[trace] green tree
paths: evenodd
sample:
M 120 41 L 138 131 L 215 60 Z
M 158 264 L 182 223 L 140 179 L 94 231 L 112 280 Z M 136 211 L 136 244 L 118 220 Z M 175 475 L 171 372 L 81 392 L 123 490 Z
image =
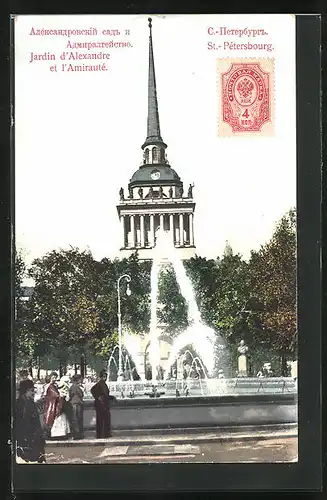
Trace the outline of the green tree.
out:
M 132 279 L 130 286 L 132 293 L 129 298 L 126 294 L 126 281 L 121 280 L 121 307 L 124 326 L 136 332 L 143 332 L 149 328 L 150 312 L 150 263 L 140 262 L 135 254 L 127 259 L 117 260 L 103 259 L 99 262 L 95 261 L 90 252 L 82 252 L 74 248 L 68 250 L 53 251 L 42 258 L 34 261 L 29 273 L 35 284 L 33 296 L 29 303 L 29 314 L 25 323 L 30 337 L 38 340 L 34 346 L 34 356 L 43 349 L 43 354 L 49 353 L 58 358 L 63 367 L 71 360 L 81 357 L 80 364 L 84 365 L 87 351 L 94 355 L 106 356 L 112 346 L 116 344 L 117 328 L 117 280 L 123 274 L 129 274 Z
M 141 333 L 149 331 L 150 319 L 150 295 L 151 287 L 150 282 L 151 262 L 147 261 L 139 261 L 137 253 L 133 253 L 128 259 L 124 259 L 120 261 L 116 261 L 116 278 L 125 273 L 131 275 L 131 280 L 130 285 L 131 295 L 127 297 L 124 292 L 126 284 L 122 283 L 122 292 L 121 299 L 124 324 L 132 331 L 136 333 Z
M 292 358 L 296 355 L 297 341 L 296 312 L 296 211 L 292 209 L 282 217 L 278 223 L 270 241 L 261 247 L 259 251 L 252 252 L 249 267 L 249 282 L 253 300 L 257 305 L 257 311 L 252 311 L 260 326 L 262 342 L 274 350 L 281 357 L 281 370 L 283 375 L 287 374 L 286 362 L 288 358 Z
M 210 326 L 221 333 L 230 342 L 236 342 L 238 339 L 237 334 L 242 320 L 242 316 L 241 312 L 245 307 L 249 298 L 249 291 L 247 275 L 248 267 L 247 263 L 240 254 L 234 254 L 229 244 L 222 258 L 213 259 L 209 259 L 198 257 L 191 259 L 185 263 L 190 277 L 193 284 L 196 298 L 203 320 Z
M 235 342 L 239 340 L 239 335 L 243 335 L 240 331 L 242 320 L 242 312 L 246 306 L 249 296 L 249 292 L 247 280 L 247 275 L 248 265 L 240 254 L 233 254 L 232 249 L 227 253 L 225 253 L 221 259 L 217 259 L 216 264 L 216 288 L 214 314 L 214 327 L 221 332 L 230 341 Z
M 237 344 L 241 338 L 246 338 L 244 320 L 242 312 L 246 306 L 249 296 L 249 292 L 247 282 L 247 274 L 248 264 L 240 254 L 234 254 L 231 246 L 227 243 L 222 257 L 217 259 L 211 263 L 211 267 L 203 277 L 203 283 L 202 288 L 205 294 L 206 313 L 203 316 L 207 318 L 207 322 L 220 336 L 225 342 L 225 349 L 220 354 L 225 371 L 227 369 L 232 376 L 235 372 L 237 355 L 236 350 Z M 212 284 L 208 289 L 208 283 Z M 217 369 L 222 367 L 217 365 Z
M 195 297 L 202 318 L 205 323 L 214 328 L 215 308 L 215 296 L 217 288 L 217 277 L 216 260 L 204 258 L 199 256 L 194 257 L 184 263 L 188 275 L 192 283 Z
M 100 320 L 97 331 L 100 339 L 102 334 L 104 335 L 117 329 L 117 320 L 118 302 L 117 283 L 120 276 L 127 274 L 132 278 L 129 284 L 131 292 L 130 296 L 126 296 L 126 289 L 127 281 L 124 279 L 120 281 L 121 311 L 124 325 L 128 327 L 133 331 L 141 333 L 148 330 L 150 318 L 150 268 L 151 264 L 148 262 L 140 262 L 136 253 L 129 257 L 130 258 L 110 260 L 106 258 L 97 264 L 98 270 L 98 287 L 99 291 L 98 302 L 98 306 L 100 313 Z
M 70 356 L 82 355 L 81 366 L 84 364 L 85 347 L 96 331 L 99 320 L 97 305 L 98 288 L 96 264 L 90 252 L 81 252 L 77 249 L 72 248 L 68 250 L 52 251 L 42 258 L 34 261 L 29 272 L 35 283 L 34 292 L 29 304 L 28 326 L 33 337 L 39 339 L 36 347 L 46 346 L 46 350 L 53 353 L 59 360 L 62 367 L 66 365 Z
M 175 272 L 172 265 L 166 265 L 160 270 L 158 281 L 158 304 L 159 302 L 158 318 L 159 322 L 166 325 L 170 335 L 173 336 L 182 331 L 188 326 L 187 313 L 187 305 L 185 299 L 181 293 L 176 277 Z

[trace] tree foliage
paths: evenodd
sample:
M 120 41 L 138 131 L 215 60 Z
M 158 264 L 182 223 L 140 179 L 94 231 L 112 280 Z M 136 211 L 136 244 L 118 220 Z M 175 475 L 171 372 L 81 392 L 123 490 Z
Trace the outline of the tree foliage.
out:
M 296 310 L 296 210 L 292 210 L 281 218 L 270 241 L 257 252 L 252 252 L 249 269 L 250 269 L 249 280 L 252 296 L 258 305 L 258 311 L 254 314 L 261 325 L 262 335 L 269 346 L 281 355 L 291 355 L 295 353 L 297 342 Z
M 149 332 L 150 322 L 150 288 L 151 262 L 141 262 L 136 253 L 129 258 L 112 260 L 105 258 L 99 262 L 95 260 L 90 252 L 71 248 L 67 250 L 53 251 L 33 262 L 28 274 L 35 282 L 33 296 L 29 301 L 20 303 L 16 321 L 17 331 L 17 349 L 22 357 L 33 358 L 50 353 L 65 362 L 68 358 L 90 352 L 105 359 L 117 343 L 117 283 L 120 276 L 127 273 L 131 278 L 130 286 L 131 296 L 126 295 L 126 279 L 120 281 L 121 310 L 124 327 L 137 334 Z M 204 322 L 222 335 L 229 345 L 236 345 L 243 338 L 252 350 L 259 349 L 272 350 L 281 356 L 292 356 L 296 350 L 296 217 L 294 209 L 284 216 L 278 223 L 270 241 L 252 253 L 249 262 L 245 261 L 240 254 L 235 254 L 228 243 L 221 258 L 209 259 L 197 256 L 183 263 L 186 273 L 192 284 L 195 298 Z M 172 336 L 188 326 L 187 302 L 181 292 L 173 267 L 167 264 L 159 273 L 158 318 Z M 15 295 L 19 295 L 26 269 L 22 255 L 17 253 L 15 269 Z
M 14 294 L 15 298 L 20 297 L 22 296 L 23 282 L 24 278 L 25 278 L 27 273 L 27 269 L 22 250 L 18 249 L 15 249 L 14 256 Z
M 215 295 L 215 302 L 216 304 L 214 316 L 214 324 L 215 328 L 224 332 L 227 338 L 233 332 L 234 334 L 239 331 L 242 320 L 242 312 L 245 308 L 249 298 L 249 291 L 247 279 L 248 265 L 242 258 L 240 254 L 233 254 L 232 252 L 224 255 L 222 259 L 217 259 L 216 267 L 217 279 L 217 287 Z
M 159 275 L 159 282 L 158 301 L 159 303 L 158 318 L 160 322 L 165 325 L 169 325 L 169 333 L 173 336 L 182 331 L 188 326 L 187 313 L 187 305 L 185 299 L 181 293 L 176 277 L 174 269 L 171 265 L 165 265 Z
M 34 293 L 29 303 L 30 313 L 29 319 L 31 328 L 42 342 L 64 362 L 67 360 L 69 354 L 82 353 L 85 346 L 96 330 L 99 320 L 96 304 L 97 296 L 97 276 L 95 262 L 89 252 L 80 252 L 76 249 L 72 248 L 68 250 L 54 251 L 41 258 L 34 261 L 29 273 L 35 284 Z
M 186 271 L 193 285 L 196 301 L 203 319 L 209 326 L 214 326 L 215 295 L 217 288 L 217 278 L 216 261 L 212 259 L 208 259 L 198 256 L 197 256 L 185 262 Z

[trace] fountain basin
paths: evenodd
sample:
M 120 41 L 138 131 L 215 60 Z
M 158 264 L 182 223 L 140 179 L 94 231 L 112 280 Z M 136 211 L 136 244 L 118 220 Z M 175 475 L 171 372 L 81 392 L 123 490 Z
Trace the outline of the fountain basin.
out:
M 198 379 L 193 378 L 181 379 L 169 379 L 164 382 L 159 380 L 157 383 L 157 391 L 161 390 L 165 393 L 164 397 L 175 397 L 176 393 L 176 388 L 182 394 L 187 385 L 190 392 L 190 396 L 209 396 L 232 395 L 244 395 L 262 393 L 276 394 L 293 393 L 297 393 L 297 383 L 293 378 L 287 377 L 271 377 L 265 378 L 241 377 L 239 378 L 215 379 L 216 378 Z M 127 396 L 132 389 L 136 398 L 143 397 L 145 393 L 151 393 L 153 389 L 153 383 L 149 381 L 144 382 L 140 381 L 135 381 L 115 382 L 109 381 L 107 384 L 111 394 L 119 398 L 122 392 Z
M 285 394 L 264 394 L 190 397 L 171 398 L 167 397 L 159 398 L 117 399 L 111 408 L 112 426 L 113 430 L 162 429 L 196 427 L 210 427 L 293 423 L 297 423 L 297 395 L 293 393 Z M 86 430 L 95 429 L 95 413 L 93 400 L 84 400 L 84 424 Z

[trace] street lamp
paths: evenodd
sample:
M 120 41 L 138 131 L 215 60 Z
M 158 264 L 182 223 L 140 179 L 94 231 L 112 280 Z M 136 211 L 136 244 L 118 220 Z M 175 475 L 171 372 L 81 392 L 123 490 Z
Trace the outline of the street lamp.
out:
M 118 375 L 117 380 L 120 381 L 124 380 L 123 379 L 122 360 L 122 338 L 121 315 L 120 292 L 120 284 L 121 280 L 125 278 L 127 282 L 126 294 L 129 296 L 131 295 L 131 291 L 129 285 L 130 280 L 131 282 L 131 277 L 127 274 L 123 274 L 125 275 L 120 276 L 117 281 L 117 287 L 118 309 L 118 314 L 117 312 L 118 320 L 118 324 L 119 346 L 119 356 Z

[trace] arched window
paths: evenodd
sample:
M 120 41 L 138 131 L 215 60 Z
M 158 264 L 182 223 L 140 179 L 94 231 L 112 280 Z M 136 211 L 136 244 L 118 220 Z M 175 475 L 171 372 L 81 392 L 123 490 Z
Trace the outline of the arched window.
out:
M 160 163 L 165 163 L 165 152 L 164 148 L 161 148 L 160 151 Z
M 159 151 L 157 147 L 153 147 L 152 152 L 152 162 L 154 163 L 158 163 L 159 159 Z
M 146 148 L 144 154 L 144 162 L 145 164 L 149 163 L 149 150 L 150 149 Z

